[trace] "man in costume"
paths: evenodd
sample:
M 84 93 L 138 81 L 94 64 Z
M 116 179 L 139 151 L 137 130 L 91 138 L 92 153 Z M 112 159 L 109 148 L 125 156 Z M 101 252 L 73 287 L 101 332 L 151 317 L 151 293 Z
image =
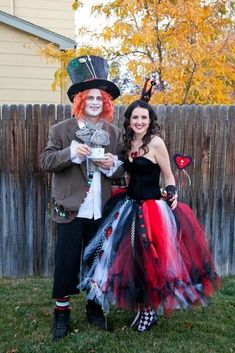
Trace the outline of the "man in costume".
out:
M 56 247 L 54 281 L 52 297 L 55 298 L 56 304 L 54 311 L 53 340 L 57 341 L 66 336 L 69 330 L 70 311 L 69 306 L 70 296 L 79 292 L 78 288 L 82 249 L 91 239 L 99 224 L 104 204 L 111 195 L 111 176 L 118 176 L 117 170 L 120 164 L 117 157 L 122 147 L 121 132 L 118 128 L 111 124 L 114 109 L 113 102 L 120 94 L 118 87 L 112 82 L 107 80 L 108 72 L 107 61 L 100 57 L 94 56 L 83 56 L 71 60 L 68 66 L 68 72 L 73 83 L 68 91 L 68 95 L 73 105 L 72 109 L 73 117 L 53 125 L 50 129 L 48 143 L 41 156 L 41 167 L 44 172 L 52 172 L 52 189 L 53 205 L 51 217 L 57 224 L 58 237 Z M 92 301 L 88 301 L 86 308 L 88 322 L 107 330 L 102 310 L 99 305 Z

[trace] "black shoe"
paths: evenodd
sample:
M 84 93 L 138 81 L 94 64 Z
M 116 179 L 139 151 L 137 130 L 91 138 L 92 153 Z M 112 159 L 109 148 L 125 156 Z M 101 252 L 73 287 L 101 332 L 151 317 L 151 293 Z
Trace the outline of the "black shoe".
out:
M 54 313 L 53 332 L 53 341 L 58 341 L 67 335 L 69 331 L 69 330 L 70 310 L 63 311 L 57 310 L 55 308 Z
M 155 312 L 155 311 L 150 308 L 149 308 L 138 313 L 131 326 L 137 331 L 141 333 L 148 331 L 151 327 L 157 323 L 157 316 Z
M 99 305 L 93 301 L 89 300 L 87 305 L 86 306 L 86 310 L 87 318 L 88 322 L 98 327 L 103 330 L 107 331 L 111 331 L 110 325 L 109 327 L 107 323 L 107 318 L 104 314 L 100 305 Z

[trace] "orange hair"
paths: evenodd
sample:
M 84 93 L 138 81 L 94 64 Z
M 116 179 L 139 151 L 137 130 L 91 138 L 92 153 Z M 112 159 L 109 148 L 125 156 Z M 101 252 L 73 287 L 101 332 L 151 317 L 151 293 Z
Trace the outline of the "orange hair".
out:
M 73 102 L 72 113 L 75 117 L 78 120 L 84 117 L 84 113 L 86 101 L 89 90 L 85 90 L 85 91 L 79 93 L 74 96 Z M 113 118 L 114 107 L 111 95 L 106 92 L 102 90 L 100 90 L 103 100 L 103 110 L 100 118 L 106 120 L 107 122 L 111 122 Z

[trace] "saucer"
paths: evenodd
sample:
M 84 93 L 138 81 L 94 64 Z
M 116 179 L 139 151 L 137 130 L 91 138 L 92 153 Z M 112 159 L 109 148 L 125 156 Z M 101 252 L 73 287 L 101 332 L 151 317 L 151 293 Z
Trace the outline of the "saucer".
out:
M 88 158 L 94 161 L 99 160 L 105 160 L 109 158 L 110 157 L 96 157 L 88 156 Z

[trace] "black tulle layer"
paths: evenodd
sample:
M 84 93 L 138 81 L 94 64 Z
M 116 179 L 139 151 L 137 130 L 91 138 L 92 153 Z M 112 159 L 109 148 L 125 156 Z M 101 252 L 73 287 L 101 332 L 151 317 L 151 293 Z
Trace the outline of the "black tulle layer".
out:
M 111 304 L 119 308 L 134 309 L 150 305 L 155 309 L 163 310 L 167 314 L 176 309 L 191 307 L 199 303 L 206 304 L 208 298 L 220 285 L 220 281 L 216 271 L 212 256 L 209 249 L 206 237 L 193 212 L 187 205 L 180 203 L 174 213 L 164 201 L 151 200 L 140 202 L 131 199 L 124 193 L 113 198 L 107 205 L 104 219 L 95 237 L 85 250 L 84 260 L 83 280 L 80 287 L 89 291 L 88 298 L 96 300 L 102 306 L 104 311 L 108 311 Z

